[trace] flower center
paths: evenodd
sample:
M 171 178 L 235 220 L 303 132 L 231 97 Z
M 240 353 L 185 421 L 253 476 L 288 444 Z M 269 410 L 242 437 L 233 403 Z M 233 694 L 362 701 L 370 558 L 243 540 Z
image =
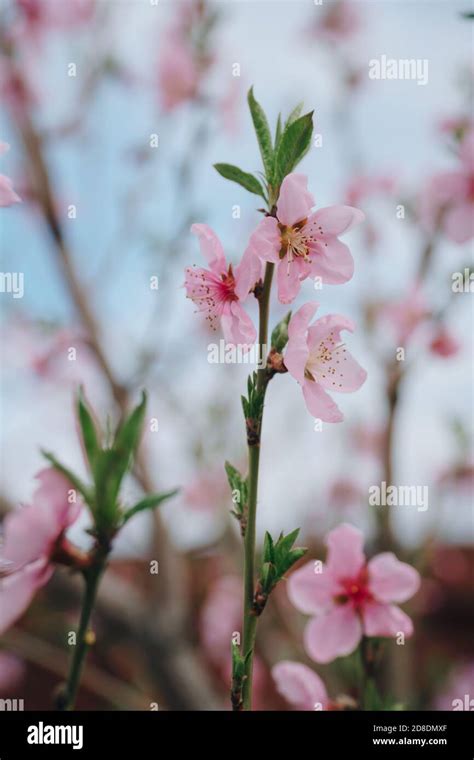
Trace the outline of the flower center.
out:
M 221 275 L 222 284 L 220 286 L 222 300 L 229 301 L 236 301 L 239 299 L 235 293 L 235 278 L 233 274 L 232 268 L 232 264 L 230 264 L 227 273 Z
M 300 257 L 306 262 L 310 262 L 309 251 L 306 235 L 304 229 L 307 220 L 303 219 L 295 225 L 291 227 L 279 224 L 281 236 L 281 246 L 279 254 L 281 260 L 287 255 L 287 271 L 289 272 L 291 264 L 295 258 Z
M 342 387 L 342 382 L 339 382 L 343 379 L 342 365 L 345 360 L 346 349 L 344 343 L 338 343 L 334 332 L 330 332 L 328 336 L 317 345 L 310 353 L 305 366 L 305 377 L 310 380 L 317 381 L 318 379 L 331 380 L 335 389 Z
M 343 589 L 341 593 L 335 597 L 336 604 L 351 604 L 355 609 L 359 609 L 363 605 L 372 598 L 368 585 L 368 576 L 367 569 L 364 567 L 356 578 L 343 579 L 339 582 Z

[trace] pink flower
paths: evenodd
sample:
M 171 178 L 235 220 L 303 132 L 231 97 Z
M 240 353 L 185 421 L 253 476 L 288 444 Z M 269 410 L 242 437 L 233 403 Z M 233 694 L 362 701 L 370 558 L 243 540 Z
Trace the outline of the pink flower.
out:
M 336 0 L 328 5 L 327 9 L 324 10 L 321 19 L 316 15 L 316 22 L 313 27 L 312 32 L 316 38 L 323 38 L 332 43 L 341 42 L 346 42 L 359 32 L 362 22 L 360 11 L 355 5 L 353 1 L 343 0 Z
M 185 284 L 187 295 L 197 306 L 199 311 L 206 313 L 206 317 L 212 329 L 216 330 L 216 323 L 220 321 L 226 342 L 233 345 L 250 346 L 256 341 L 256 331 L 254 325 L 242 306 L 252 288 L 261 275 L 261 266 L 259 261 L 248 247 L 239 265 L 234 270 L 231 264 L 227 265 L 223 248 L 218 238 L 211 228 L 203 224 L 194 224 L 190 230 L 199 237 L 202 254 L 209 264 L 209 269 L 191 267 L 186 269 Z
M 7 652 L 0 651 L 0 693 L 6 695 L 12 688 L 13 690 L 23 678 L 25 674 L 25 667 L 24 662 L 14 655 Z
M 364 220 L 364 214 L 357 209 L 347 206 L 335 206 L 321 209 L 311 214 L 311 210 L 315 204 L 313 196 L 307 189 L 307 177 L 301 174 L 293 173 L 285 177 L 281 186 L 277 207 L 277 218 L 269 216 L 262 220 L 249 242 L 257 255 L 264 261 L 272 262 L 277 265 L 278 295 L 281 303 L 290 303 L 298 295 L 301 281 L 310 276 L 319 276 L 323 282 L 330 284 L 341 284 L 351 279 L 354 267 L 352 256 L 347 246 L 338 240 L 338 236 Z
M 400 562 L 391 552 L 379 554 L 367 562 L 363 550 L 363 533 L 345 522 L 330 532 L 326 540 L 328 551 L 327 561 L 319 572 L 314 562 L 309 562 L 295 572 L 288 581 L 288 592 L 290 600 L 300 611 L 314 616 L 307 626 L 304 635 L 305 648 L 309 656 L 318 663 L 327 663 L 338 657 L 350 654 L 357 646 L 363 635 L 371 637 L 394 637 L 401 633 L 410 637 L 413 631 L 412 621 L 395 603 L 404 602 L 415 594 L 421 584 L 418 572 L 408 564 Z
M 391 324 L 397 345 L 403 346 L 409 340 L 420 325 L 430 314 L 426 301 L 419 286 L 415 286 L 399 300 L 383 305 L 380 309 L 380 316 Z
M 68 503 L 68 492 L 72 487 L 68 480 L 51 467 L 38 473 L 40 484 L 33 496 L 32 506 L 25 506 L 7 514 L 4 523 L 3 542 L 1 546 L 0 585 L 0 633 L 2 633 L 20 617 L 29 605 L 37 589 L 47 583 L 53 572 L 53 555 L 61 540 L 65 531 L 77 518 L 81 508 L 80 504 Z
M 353 331 L 354 325 L 351 320 L 339 315 L 328 315 L 317 320 L 313 325 L 309 324 L 318 307 L 318 303 L 310 302 L 301 307 L 290 320 L 288 332 L 289 338 L 284 359 L 285 365 L 292 376 L 300 383 L 308 410 L 314 417 L 326 422 L 339 422 L 343 420 L 343 414 L 326 391 L 349 392 L 356 391 L 365 381 L 367 374 L 348 352 L 341 341 L 340 334 L 342 330 Z
M 431 352 L 436 355 L 443 358 L 449 358 L 457 354 L 460 349 L 460 343 L 445 327 L 441 326 L 436 332 L 431 341 L 429 347 Z
M 196 98 L 199 81 L 199 71 L 194 58 L 193 52 L 185 39 L 175 33 L 169 35 L 162 46 L 158 66 L 158 81 L 161 97 L 162 106 L 167 111 L 171 111 L 182 103 Z
M 281 661 L 272 668 L 272 675 L 279 693 L 297 710 L 320 710 L 327 709 L 329 701 L 325 686 L 322 680 L 312 669 L 301 663 L 290 661 Z
M 89 21 L 94 14 L 95 0 L 67 0 L 67 2 L 58 2 L 58 0 L 16 0 L 17 4 L 21 9 L 26 30 L 31 34 L 50 29 L 66 29 Z
M 474 129 L 470 129 L 463 138 L 459 150 L 459 157 L 461 164 L 458 170 L 440 173 L 431 178 L 420 201 L 420 219 L 425 228 L 432 233 L 439 227 L 447 238 L 458 244 L 463 244 L 474 237 Z
M 242 602 L 241 581 L 237 576 L 231 575 L 223 576 L 215 581 L 211 587 L 201 611 L 200 626 L 200 636 L 202 645 L 206 654 L 215 665 L 224 665 L 229 659 L 231 648 L 232 634 L 240 631 L 241 623 Z
M 21 202 L 21 198 L 16 193 L 13 189 L 11 179 L 4 175 L 0 175 L 0 207 L 5 207 Z M 5 152 L 9 150 L 9 145 L 0 141 L 0 155 L 4 154 Z
M 356 206 L 360 204 L 368 198 L 375 196 L 390 195 L 395 191 L 396 186 L 396 182 L 395 178 L 389 175 L 378 175 L 362 174 L 355 177 L 348 185 L 346 191 L 346 200 L 349 205 Z
M 189 509 L 198 512 L 214 512 L 222 507 L 226 502 L 228 495 L 228 484 L 222 467 L 215 469 L 209 469 L 200 471 L 192 478 L 190 483 L 183 490 L 182 495 L 185 506 Z

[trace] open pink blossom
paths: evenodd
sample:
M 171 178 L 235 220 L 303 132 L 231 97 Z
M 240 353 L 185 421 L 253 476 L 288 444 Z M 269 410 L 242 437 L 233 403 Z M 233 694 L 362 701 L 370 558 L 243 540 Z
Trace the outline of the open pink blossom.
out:
M 421 198 L 420 205 L 420 219 L 425 228 L 432 233 L 439 227 L 447 238 L 458 244 L 462 244 L 474 238 L 474 129 L 470 129 L 463 138 L 459 150 L 460 167 L 456 171 L 443 172 L 431 178 Z
M 9 177 L 0 174 L 0 206 L 4 207 L 12 205 L 21 201 L 21 199 L 13 189 L 12 182 Z M 9 150 L 9 145 L 0 141 L 0 156 Z
M 272 262 L 277 265 L 278 295 L 281 303 L 291 303 L 298 294 L 301 281 L 310 276 L 321 276 L 321 281 L 330 284 L 338 284 L 346 282 L 352 278 L 354 267 L 353 259 L 347 246 L 338 240 L 338 236 L 346 232 L 364 219 L 364 213 L 350 206 L 334 206 L 321 209 L 313 213 L 311 211 L 315 204 L 313 196 L 307 189 L 307 176 L 293 172 L 283 179 L 277 205 L 276 217 L 270 216 L 264 218 L 252 236 L 250 242 L 257 256 L 264 261 Z
M 53 468 L 47 468 L 37 474 L 40 484 L 33 496 L 32 504 L 17 509 L 7 514 L 4 522 L 3 541 L 0 547 L 0 634 L 16 621 L 28 607 L 37 589 L 47 583 L 53 572 L 53 554 L 59 547 L 65 531 L 78 517 L 81 507 L 79 503 L 69 503 L 68 493 L 72 486 L 70 482 Z
M 372 197 L 388 196 L 394 193 L 397 184 L 395 179 L 392 175 L 386 174 L 359 174 L 351 180 L 346 189 L 346 202 L 352 206 L 356 206 Z
M 250 318 L 241 305 L 261 275 L 261 265 L 249 247 L 244 254 L 240 263 L 234 270 L 232 265 L 227 265 L 223 248 L 218 238 L 209 226 L 202 224 L 194 224 L 191 229 L 199 238 L 202 253 L 209 263 L 209 269 L 190 267 L 185 270 L 185 286 L 188 296 L 197 306 L 199 311 L 205 313 L 211 328 L 215 330 L 220 321 L 225 339 L 228 344 L 249 347 L 254 344 L 256 337 L 256 330 Z
M 297 710 L 323 710 L 328 708 L 329 700 L 325 686 L 321 678 L 310 668 L 304 664 L 292 661 L 281 661 L 272 668 L 272 675 L 279 693 Z
M 387 552 L 379 554 L 367 562 L 363 549 L 363 533 L 352 525 L 344 523 L 328 533 L 326 544 L 328 548 L 327 562 L 322 565 L 309 562 L 292 574 L 288 582 L 288 592 L 291 602 L 302 612 L 314 616 L 307 625 L 304 636 L 305 649 L 310 657 L 318 663 L 326 663 L 355 650 L 363 635 L 370 637 L 395 637 L 400 633 L 410 637 L 413 631 L 412 620 L 395 604 L 407 601 L 416 593 L 420 584 L 419 574 L 413 567 L 398 560 L 393 553 Z
M 328 315 L 317 320 L 310 327 L 310 322 L 318 307 L 318 303 L 310 302 L 301 307 L 290 320 L 288 331 L 289 338 L 284 359 L 285 365 L 292 376 L 300 383 L 308 410 L 314 417 L 326 422 L 339 422 L 343 420 L 342 412 L 326 391 L 349 392 L 356 391 L 365 381 L 367 373 L 354 359 L 341 341 L 341 330 L 353 331 L 354 325 L 351 320 L 339 315 Z

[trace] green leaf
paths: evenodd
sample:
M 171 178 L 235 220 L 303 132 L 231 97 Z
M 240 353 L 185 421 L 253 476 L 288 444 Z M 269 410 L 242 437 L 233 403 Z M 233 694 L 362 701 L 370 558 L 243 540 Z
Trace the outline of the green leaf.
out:
M 271 335 L 271 347 L 275 349 L 279 354 L 283 351 L 288 341 L 288 326 L 291 316 L 291 310 L 275 327 Z
M 302 112 L 304 106 L 304 102 L 300 102 L 290 113 L 285 123 L 284 130 L 285 132 L 289 126 L 299 118 Z
M 42 449 L 41 452 L 51 465 L 55 469 L 67 478 L 75 489 L 81 494 L 84 500 L 92 510 L 94 508 L 93 497 L 89 488 L 69 469 L 58 461 L 53 454 Z
M 263 555 L 263 559 L 264 563 L 275 563 L 275 554 L 273 541 L 270 534 L 267 530 L 264 538 Z
M 176 495 L 180 489 L 173 489 L 173 490 L 157 494 L 151 494 L 146 496 L 129 509 L 124 512 L 122 524 L 124 524 L 132 517 L 136 514 L 143 511 L 154 509 L 162 503 Z
M 298 164 L 309 147 L 313 130 L 313 111 L 302 116 L 297 119 L 287 127 L 283 134 L 279 144 L 275 159 L 275 185 L 279 186 L 283 180 Z
M 282 125 L 281 114 L 278 115 L 278 116 L 275 134 L 275 139 L 274 141 L 275 151 L 277 148 L 282 135 L 283 130 L 282 129 Z
M 220 175 L 229 180 L 235 182 L 243 187 L 248 191 L 261 197 L 266 201 L 266 196 L 263 187 L 257 178 L 250 174 L 233 165 L 225 163 L 218 163 L 213 165 L 214 167 Z
M 98 433 L 96 427 L 92 413 L 86 402 L 81 388 L 78 395 L 77 406 L 77 413 L 83 441 L 84 447 L 90 467 L 93 468 L 95 459 L 100 448 Z
M 134 454 L 139 442 L 143 424 L 147 401 L 146 393 L 143 391 L 141 401 L 125 421 L 118 426 L 114 439 L 113 448 L 119 452 L 127 452 L 129 456 Z
M 239 497 L 238 502 L 234 501 L 235 512 L 232 512 L 236 517 L 240 519 L 244 513 L 248 500 L 248 482 L 232 464 L 227 461 L 225 463 L 225 468 L 230 489 L 232 494 L 237 490 Z
M 274 158 L 271 134 L 266 116 L 261 106 L 256 100 L 254 96 L 253 87 L 249 89 L 248 98 L 248 102 L 254 127 L 257 137 L 267 180 L 271 185 L 273 181 Z

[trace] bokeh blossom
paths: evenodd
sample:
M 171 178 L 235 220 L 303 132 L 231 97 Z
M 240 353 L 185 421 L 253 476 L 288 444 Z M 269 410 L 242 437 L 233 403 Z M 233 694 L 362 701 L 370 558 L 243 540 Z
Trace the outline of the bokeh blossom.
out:
M 17 509 L 7 514 L 4 524 L 3 541 L 0 550 L 0 634 L 12 625 L 26 610 L 37 590 L 48 582 L 54 570 L 54 555 L 60 550 L 66 529 L 78 518 L 82 506 L 78 503 L 70 503 L 68 497 L 73 485 L 53 468 L 47 468 L 38 473 L 37 477 L 40 483 L 33 496 L 32 504 Z

